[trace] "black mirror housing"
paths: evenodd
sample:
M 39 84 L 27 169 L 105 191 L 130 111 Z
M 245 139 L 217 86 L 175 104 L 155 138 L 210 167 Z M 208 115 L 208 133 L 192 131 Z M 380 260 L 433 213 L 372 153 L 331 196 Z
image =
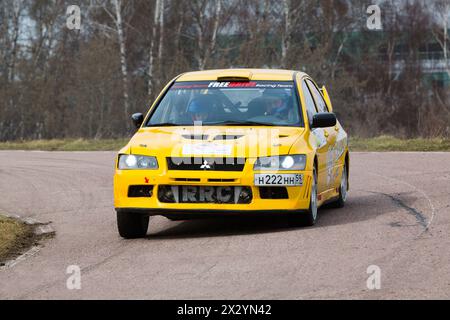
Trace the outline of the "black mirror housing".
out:
M 330 112 L 322 112 L 324 113 L 319 113 L 314 115 L 312 121 L 311 128 L 323 128 L 335 126 L 337 122 L 337 119 L 335 114 Z
M 133 122 L 136 127 L 137 128 L 138 128 L 142 125 L 144 118 L 143 114 L 141 113 L 134 113 L 131 117 L 131 118 Z

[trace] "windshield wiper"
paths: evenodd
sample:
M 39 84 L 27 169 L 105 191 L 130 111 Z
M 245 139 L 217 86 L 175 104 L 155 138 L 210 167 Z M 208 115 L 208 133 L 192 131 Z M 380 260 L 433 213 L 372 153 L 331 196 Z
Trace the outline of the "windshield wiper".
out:
M 266 126 L 277 126 L 277 124 L 267 123 L 263 122 L 249 121 L 237 121 L 229 120 L 227 121 L 210 123 L 206 123 L 203 125 L 235 125 L 237 126 L 242 125 L 246 126 L 247 125 Z

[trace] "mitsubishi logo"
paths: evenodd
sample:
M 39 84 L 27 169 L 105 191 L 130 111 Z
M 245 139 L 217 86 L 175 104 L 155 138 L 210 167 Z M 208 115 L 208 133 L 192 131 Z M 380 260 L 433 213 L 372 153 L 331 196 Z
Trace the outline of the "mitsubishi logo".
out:
M 204 160 L 203 164 L 200 166 L 200 169 L 211 169 L 211 166 L 209 165 L 207 160 Z

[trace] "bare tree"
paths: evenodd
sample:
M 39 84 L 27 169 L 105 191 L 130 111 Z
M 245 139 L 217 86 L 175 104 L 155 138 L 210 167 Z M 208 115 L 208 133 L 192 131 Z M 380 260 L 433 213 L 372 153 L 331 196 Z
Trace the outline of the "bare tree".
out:
M 8 78 L 11 83 L 14 79 L 14 75 L 17 51 L 17 43 L 19 35 L 20 21 L 20 16 L 24 6 L 23 0 L 14 0 L 12 3 L 12 28 L 11 45 L 10 60 L 8 66 Z
M 291 4 L 291 0 L 282 0 L 281 4 L 282 6 L 283 26 L 284 26 L 283 30 L 281 34 L 281 66 L 286 69 L 287 63 L 287 55 L 289 50 L 291 46 L 291 33 L 292 23 Z
M 450 78 L 450 64 L 448 52 L 449 48 L 449 37 L 448 32 L 450 21 L 450 2 L 447 0 L 439 0 L 435 2 L 435 12 L 438 17 L 439 21 L 437 25 L 434 29 L 433 32 L 434 37 L 439 44 L 443 52 L 443 56 L 445 61 L 445 65 L 446 71 Z
M 431 10 L 426 8 L 423 0 L 385 0 L 380 2 L 383 14 L 383 32 L 367 31 L 365 7 L 357 0 L 193 0 L 187 1 L 165 0 L 144 1 L 130 0 L 79 1 L 83 15 L 81 31 L 66 29 L 64 12 L 71 0 L 32 1 L 28 0 L 0 0 L 0 140 L 75 137 L 98 138 L 121 137 L 130 133 L 129 113 L 145 111 L 144 106 L 153 98 L 164 83 L 178 74 L 189 70 L 213 68 L 244 67 L 282 68 L 306 71 L 320 84 L 326 84 L 332 98 L 334 108 L 350 132 L 367 136 L 383 134 L 430 136 L 440 134 L 450 135 L 450 88 L 422 69 L 424 48 L 437 45 L 449 73 L 449 0 L 435 0 Z
M 157 27 L 158 21 L 160 20 L 161 0 L 157 0 L 155 1 L 153 21 L 152 26 L 152 30 L 150 43 L 149 54 L 148 77 L 148 84 L 147 88 L 148 96 L 151 96 L 153 92 L 153 88 L 154 66 L 154 48 L 156 39 Z
M 215 52 L 217 41 L 217 35 L 219 30 L 222 7 L 222 0 L 218 0 L 214 2 L 206 0 L 193 0 L 191 3 L 191 11 L 193 18 L 196 31 L 197 46 L 197 50 L 195 50 L 195 59 L 199 70 L 204 70 L 211 56 Z M 211 29 L 211 33 L 207 31 Z
M 115 22 L 117 30 L 118 39 L 120 51 L 120 58 L 122 75 L 123 87 L 124 111 L 124 115 L 126 120 L 128 120 L 129 114 L 129 105 L 128 82 L 128 73 L 127 62 L 126 58 L 127 58 L 125 42 L 125 38 L 122 17 L 122 4 L 121 0 L 113 0 L 114 5 L 115 9 Z M 126 121 L 128 130 L 130 127 L 129 121 Z

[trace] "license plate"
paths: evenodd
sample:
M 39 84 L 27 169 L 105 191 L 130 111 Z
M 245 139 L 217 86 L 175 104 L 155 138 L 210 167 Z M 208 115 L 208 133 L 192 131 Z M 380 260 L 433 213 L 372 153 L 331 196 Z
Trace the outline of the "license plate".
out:
M 183 155 L 230 155 L 232 150 L 232 146 L 230 145 L 224 145 L 208 143 L 206 144 L 191 144 L 183 145 L 182 152 Z
M 302 186 L 303 182 L 303 174 L 254 174 L 254 182 L 255 186 Z

